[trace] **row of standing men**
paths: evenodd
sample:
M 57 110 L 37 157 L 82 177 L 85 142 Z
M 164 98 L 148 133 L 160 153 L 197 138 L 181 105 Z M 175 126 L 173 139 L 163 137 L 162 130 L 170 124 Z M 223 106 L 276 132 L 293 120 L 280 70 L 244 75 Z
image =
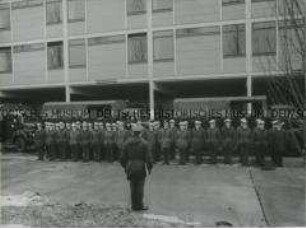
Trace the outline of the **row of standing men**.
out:
M 232 164 L 234 155 L 238 155 L 242 165 L 250 165 L 250 157 L 255 157 L 255 163 L 260 166 L 265 166 L 265 157 L 269 155 L 276 166 L 282 166 L 282 159 L 285 148 L 284 144 L 286 135 L 282 128 L 283 122 L 277 120 L 273 122 L 273 128 L 269 130 L 265 130 L 265 121 L 261 119 L 256 119 L 256 127 L 253 129 L 249 128 L 247 118 L 241 118 L 241 124 L 238 128 L 234 128 L 231 123 L 231 119 L 225 119 L 223 128 L 217 128 L 215 119 L 210 119 L 208 129 L 203 129 L 201 121 L 195 120 L 193 129 L 188 129 L 188 121 L 182 121 L 176 124 L 176 120 L 164 121 L 162 127 L 159 121 L 151 122 L 141 131 L 141 137 L 147 141 L 150 153 L 151 153 L 155 162 L 162 160 L 166 165 L 178 156 L 178 161 L 180 165 L 186 164 L 190 160 L 191 154 L 195 157 L 194 161 L 197 165 L 203 163 L 204 154 L 208 156 L 209 162 L 215 164 L 218 160 L 218 156 L 222 156 L 224 164 Z M 45 122 L 43 128 L 42 123 L 38 123 L 34 138 L 35 146 L 39 160 L 43 160 L 46 158 L 50 160 L 60 159 L 62 160 L 71 159 L 75 161 L 82 160 L 86 162 L 90 160 L 112 162 L 119 159 L 123 151 L 126 140 L 132 136 L 131 129 L 126 126 L 124 122 L 118 121 L 114 123 L 110 123 L 96 122 L 92 123 L 84 121 L 82 122 L 77 121 L 72 123 L 56 122 Z M 142 122 L 132 123 L 140 125 Z

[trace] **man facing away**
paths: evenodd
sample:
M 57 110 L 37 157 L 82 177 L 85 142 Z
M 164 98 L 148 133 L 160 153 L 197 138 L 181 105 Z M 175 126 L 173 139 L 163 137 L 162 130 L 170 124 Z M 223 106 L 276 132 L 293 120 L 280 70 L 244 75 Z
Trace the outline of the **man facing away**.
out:
M 125 170 L 125 172 L 130 183 L 131 201 L 131 205 L 132 210 L 138 211 L 142 210 L 146 210 L 149 208 L 144 206 L 143 200 L 144 196 L 144 189 L 145 179 L 147 175 L 147 170 L 150 175 L 153 165 L 152 157 L 149 151 L 147 142 L 142 138 L 140 136 L 141 131 L 142 127 L 138 125 L 133 125 L 132 127 L 133 135 L 124 143 L 123 152 L 121 155 L 120 160 L 121 165 Z

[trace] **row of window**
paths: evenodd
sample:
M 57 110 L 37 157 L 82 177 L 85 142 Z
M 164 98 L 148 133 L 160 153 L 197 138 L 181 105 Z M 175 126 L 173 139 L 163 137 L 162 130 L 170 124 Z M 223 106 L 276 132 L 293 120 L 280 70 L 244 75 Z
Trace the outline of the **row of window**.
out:
M 62 4 L 62 0 L 46 0 L 46 24 L 49 25 L 58 24 L 62 23 L 63 19 Z M 68 0 L 67 13 L 67 19 L 69 23 L 77 22 L 81 21 L 85 21 L 85 0 Z M 146 14 L 146 8 L 147 0 L 126 0 L 127 6 L 127 16 L 142 14 Z M 173 11 L 173 6 L 174 0 L 152 0 L 152 13 L 166 12 Z M 0 4 L 0 30 L 10 30 L 10 13 L 9 4 Z M 18 1 L 13 3 L 12 8 L 13 10 L 31 7 L 43 7 L 43 0 L 24 0 L 22 1 Z M 246 0 L 223 0 L 223 6 L 237 4 L 243 4 Z M 263 1 L 272 1 L 270 0 L 252 0 L 252 2 Z
M 253 55 L 276 55 L 276 30 L 274 22 L 262 22 L 253 24 L 252 43 Z M 223 25 L 223 58 L 234 57 L 241 57 L 246 55 L 246 39 L 245 24 Z M 173 30 L 153 32 L 153 58 L 155 62 L 162 61 L 174 61 L 174 34 Z M 128 61 L 130 64 L 147 62 L 147 33 L 128 34 Z M 86 67 L 86 52 L 85 39 L 69 40 L 69 68 Z M 63 67 L 63 41 L 59 42 L 50 42 L 47 45 L 48 61 L 48 69 L 57 69 Z M 220 31 L 218 26 L 212 26 L 214 27 L 178 29 L 176 33 L 177 39 L 184 37 L 218 35 Z M 125 39 L 124 35 L 118 35 L 114 36 L 88 38 L 88 47 L 96 45 L 105 45 L 117 43 L 124 43 Z M 7 72 L 11 71 L 11 52 L 10 48 L 0 48 L 0 72 Z M 45 49 L 43 44 L 33 44 L 27 45 L 15 46 L 13 52 L 16 53 Z

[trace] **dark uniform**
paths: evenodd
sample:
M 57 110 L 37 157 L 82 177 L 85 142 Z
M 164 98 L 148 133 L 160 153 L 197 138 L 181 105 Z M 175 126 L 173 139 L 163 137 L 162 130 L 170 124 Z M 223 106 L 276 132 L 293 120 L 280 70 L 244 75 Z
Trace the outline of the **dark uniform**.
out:
M 112 162 L 114 161 L 114 154 L 113 150 L 114 132 L 110 130 L 106 130 L 108 131 L 105 131 L 104 136 L 104 143 L 105 153 L 105 157 L 107 161 Z
M 82 155 L 81 156 L 80 139 L 80 130 L 76 129 L 74 129 L 69 132 L 69 144 L 71 152 L 72 159 L 75 161 L 81 159 Z M 74 124 L 73 127 L 74 128 L 75 128 Z
M 65 159 L 67 158 L 67 154 L 66 153 L 67 149 L 68 135 L 67 131 L 65 129 L 61 129 L 56 132 L 56 139 L 57 151 L 57 155 L 56 157 L 61 159 Z
M 282 167 L 283 165 L 283 155 L 285 151 L 286 145 L 286 134 L 284 130 L 282 129 L 271 129 L 269 133 L 269 145 L 271 149 L 271 158 L 275 165 L 279 167 Z
M 209 152 L 210 160 L 211 163 L 216 164 L 217 162 L 217 156 L 220 145 L 219 146 L 220 140 L 220 130 L 216 127 L 214 128 L 208 128 L 206 131 L 206 144 Z
M 203 128 L 201 127 L 198 129 L 194 128 L 192 131 L 191 147 L 191 151 L 193 152 L 195 156 L 195 160 L 196 164 L 200 164 L 204 161 L 202 159 L 205 138 L 205 132 Z
M 178 131 L 178 129 L 175 125 L 174 126 L 175 122 L 174 120 L 170 120 L 170 125 L 171 141 L 171 145 L 170 152 L 171 156 L 170 154 L 171 159 L 174 159 L 176 155 L 175 143 L 176 141 L 176 135 Z
M 237 130 L 237 144 L 240 155 L 240 160 L 242 164 L 242 165 L 246 166 L 249 165 L 249 156 L 251 135 L 251 131 L 249 127 L 244 128 L 240 126 Z
M 257 127 L 253 130 L 252 135 L 252 140 L 253 146 L 255 153 L 255 160 L 256 164 L 260 166 L 264 166 L 265 162 L 265 155 L 267 154 L 268 146 L 268 134 L 266 130 L 265 129 L 261 129 L 258 127 Z M 258 124 L 260 124 L 259 122 Z
M 92 140 L 92 132 L 88 130 L 82 130 L 80 136 L 80 142 L 82 153 L 82 157 L 84 162 L 85 162 L 89 161 L 90 157 L 90 143 Z
M 236 142 L 236 131 L 233 126 L 229 127 L 224 126 L 221 130 L 222 148 L 222 153 L 224 157 L 224 163 L 227 164 L 232 164 L 232 158 L 233 152 L 235 148 Z
M 55 136 L 56 138 L 56 133 L 54 129 L 50 129 L 46 131 L 46 140 L 45 140 L 47 152 L 47 158 L 50 160 L 54 160 L 56 156 L 56 143 Z
M 176 135 L 176 147 L 178 151 L 179 157 L 179 164 L 181 165 L 185 165 L 187 161 L 188 157 L 190 142 L 190 132 L 187 130 L 179 130 Z
M 146 169 L 150 173 L 153 166 L 152 163 L 152 157 L 148 149 L 148 143 L 138 135 L 134 135 L 136 136 L 131 137 L 125 142 L 120 160 L 122 166 L 125 170 L 127 178 L 130 182 L 131 196 L 132 210 L 142 210 L 146 209 L 143 203 L 144 191 L 144 187 L 145 179 L 147 174 Z M 133 129 L 139 133 L 140 129 Z
M 45 146 L 46 134 L 45 130 L 41 129 L 37 129 L 34 135 L 34 137 L 35 149 L 37 153 L 38 157 L 38 160 L 44 160 L 45 154 Z
M 163 156 L 164 162 L 164 164 L 169 164 L 169 160 L 171 153 L 170 155 L 171 145 L 171 139 L 172 141 L 171 134 L 171 130 L 169 129 L 162 129 L 161 131 L 160 129 L 159 139 L 161 150 Z
M 96 129 L 92 131 L 92 137 L 91 146 L 93 153 L 93 157 L 94 161 L 100 161 L 101 157 L 101 144 L 100 139 L 101 141 L 101 135 L 99 130 Z

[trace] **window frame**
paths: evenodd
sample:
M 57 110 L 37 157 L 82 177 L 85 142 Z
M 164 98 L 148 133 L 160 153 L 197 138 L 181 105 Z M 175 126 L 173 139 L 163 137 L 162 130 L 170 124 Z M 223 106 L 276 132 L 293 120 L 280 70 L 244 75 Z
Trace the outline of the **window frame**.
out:
M 85 39 L 81 38 L 82 39 L 75 39 L 69 40 L 68 45 L 68 52 L 69 58 L 68 58 L 69 60 L 68 65 L 69 63 L 68 67 L 71 69 L 82 68 L 86 68 L 86 45 Z M 71 62 L 70 47 L 80 47 L 84 48 L 85 60 L 85 62 L 83 64 L 79 64 L 71 65 Z M 76 43 L 73 43 L 74 42 Z
M 54 41 L 56 42 L 51 42 L 47 43 L 47 67 L 48 71 L 51 70 L 60 70 L 64 69 L 64 56 L 63 41 Z M 53 48 L 51 47 L 61 47 L 61 57 L 60 66 L 50 66 L 49 63 L 49 48 Z
M 172 30 L 165 30 L 163 31 L 155 31 L 153 34 L 153 61 L 157 63 L 160 62 L 174 62 L 175 56 L 174 51 L 175 53 L 174 41 L 175 37 L 174 36 L 174 31 Z M 172 40 L 172 57 L 170 58 L 156 58 L 155 53 L 155 39 L 159 39 L 157 38 L 171 38 Z M 166 33 L 162 35 L 162 32 Z M 156 38 L 155 36 L 156 34 Z M 169 34 L 166 34 L 167 33 Z
M 9 21 L 8 19 L 9 23 L 8 26 L 4 27 L 0 27 L 0 32 L 3 31 L 10 31 L 11 29 L 11 17 L 10 19 L 11 15 L 10 6 L 7 4 L 0 4 L 0 15 L 2 10 L 4 11 L 6 10 L 8 11 L 8 15 L 9 19 L 8 17 Z
M 143 10 L 131 11 L 129 9 L 128 5 L 128 1 L 135 1 L 133 0 L 126 0 L 126 6 L 127 4 L 126 11 L 127 16 L 129 16 L 142 15 L 147 13 L 146 7 L 147 1 L 145 0 L 137 0 L 139 1 L 143 1 L 145 5 L 144 9 Z
M 225 0 L 222 0 L 222 6 L 229 6 L 234 5 L 245 4 L 245 0 L 227 0 L 225 3 Z
M 0 68 L 0 75 L 3 74 L 7 74 L 12 73 L 12 47 L 0 47 L 0 53 L 6 53 L 8 55 L 9 61 L 9 69 L 5 70 L 1 70 Z
M 77 2 L 79 1 L 84 2 L 84 0 L 68 0 L 67 3 L 67 22 L 70 23 L 85 22 L 85 7 L 86 9 L 85 4 L 87 3 L 84 3 L 84 7 L 83 11 L 84 10 L 82 14 L 83 14 L 83 17 L 81 18 L 70 19 L 69 8 L 69 3 L 72 2 Z
M 234 24 L 226 25 L 222 26 L 222 31 L 223 35 L 222 40 L 223 48 L 222 46 L 223 58 L 236 58 L 245 57 L 246 55 L 246 28 L 245 24 L 241 23 L 242 24 Z M 236 54 L 225 54 L 224 51 L 225 50 L 224 46 L 226 42 L 225 41 L 225 36 L 223 36 L 227 33 L 230 33 L 234 31 L 237 39 L 235 40 Z M 241 34 L 243 34 L 244 42 L 244 48 L 241 47 L 240 42 Z M 226 31 L 224 30 L 228 27 L 231 26 L 235 27 L 235 30 L 233 31 Z
M 128 37 L 127 41 L 128 51 L 127 49 L 128 53 L 128 64 L 147 64 L 148 60 L 148 55 L 147 38 L 147 33 L 136 33 L 134 34 L 129 34 Z M 144 56 L 146 57 L 142 60 L 130 60 L 130 50 L 131 52 L 129 44 L 131 38 L 137 38 L 135 39 L 139 38 L 137 39 L 145 38 L 146 42 L 144 43 L 146 43 L 145 48 L 145 52 L 146 52 Z
M 171 8 L 154 8 L 154 1 L 159 1 L 157 0 L 152 0 L 152 13 L 162 13 L 173 12 L 174 4 L 174 0 L 169 0 L 173 3 L 172 4 Z
M 277 54 L 277 40 L 276 23 L 275 21 L 269 21 L 267 22 L 258 22 L 252 23 L 252 55 L 253 57 L 266 56 L 276 56 Z M 273 47 L 274 51 L 256 52 L 254 50 L 255 47 L 254 42 L 255 37 L 254 34 L 256 30 L 270 30 L 268 29 L 273 29 L 274 31 L 274 36 L 275 40 L 274 41 L 274 45 Z M 253 28 L 257 26 L 263 25 L 264 24 L 270 25 L 270 26 L 258 28 Z M 274 24 L 274 26 L 271 25 Z
M 55 25 L 59 25 L 63 23 L 63 13 L 62 0 L 47 0 L 46 3 L 46 10 L 45 8 L 46 16 L 46 25 L 49 26 Z M 48 5 L 52 5 L 50 4 L 60 4 L 60 21 L 56 22 L 49 22 L 48 19 Z

